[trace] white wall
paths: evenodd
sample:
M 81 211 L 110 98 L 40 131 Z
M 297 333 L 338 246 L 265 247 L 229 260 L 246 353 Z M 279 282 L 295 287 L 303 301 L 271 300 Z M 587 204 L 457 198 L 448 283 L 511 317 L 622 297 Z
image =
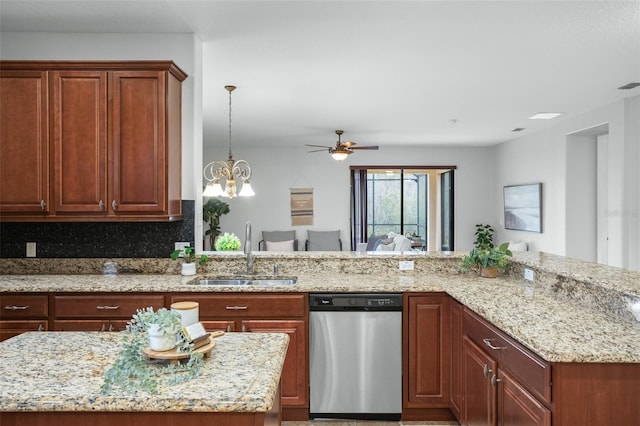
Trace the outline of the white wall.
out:
M 574 192 L 568 191 L 566 175 L 568 159 L 567 154 L 568 135 L 607 123 L 609 129 L 608 158 L 608 203 L 609 249 L 610 257 L 621 259 L 620 266 L 632 269 L 640 269 L 638 209 L 640 202 L 640 178 L 638 172 L 640 165 L 640 155 L 638 146 L 640 138 L 640 95 L 593 110 L 588 113 L 566 119 L 550 129 L 495 146 L 495 163 L 494 198 L 496 202 L 493 214 L 494 221 L 500 224 L 496 230 L 497 241 L 518 240 L 529 241 L 531 250 L 566 255 L 567 221 L 577 219 L 575 216 L 567 217 L 567 204 L 573 202 Z M 543 234 L 505 230 L 502 206 L 502 186 L 529 182 L 543 182 Z
M 22 33 L 6 32 L 0 34 L 0 58 L 6 60 L 172 60 L 189 75 L 183 83 L 182 180 L 182 199 L 194 199 L 196 195 L 196 188 L 193 164 L 200 163 L 200 152 L 202 144 L 202 98 L 201 94 L 202 80 L 202 49 L 200 40 L 193 34 L 108 34 Z M 198 173 L 198 185 L 201 179 Z
M 494 200 L 491 188 L 493 164 L 492 149 L 488 147 L 476 148 L 450 148 L 382 147 L 377 151 L 360 151 L 353 154 L 345 161 L 338 163 L 325 152 L 308 153 L 303 141 L 299 141 L 299 147 L 267 147 L 261 146 L 233 148 L 234 160 L 244 159 L 251 164 L 253 171 L 251 183 L 256 193 L 256 197 L 248 198 L 222 199 L 230 205 L 231 213 L 221 218 L 221 231 L 235 233 L 244 241 L 246 220 L 252 223 L 252 244 L 256 249 L 262 230 L 295 230 L 302 248 L 306 235 L 306 230 L 331 230 L 340 229 L 344 250 L 350 250 L 350 165 L 426 165 L 457 166 L 455 173 L 455 250 L 469 250 L 473 244 L 476 223 L 489 223 L 492 217 Z M 314 221 L 312 226 L 291 227 L 290 206 L 290 187 L 314 187 Z M 205 162 L 228 157 L 226 141 L 220 145 L 203 149 Z

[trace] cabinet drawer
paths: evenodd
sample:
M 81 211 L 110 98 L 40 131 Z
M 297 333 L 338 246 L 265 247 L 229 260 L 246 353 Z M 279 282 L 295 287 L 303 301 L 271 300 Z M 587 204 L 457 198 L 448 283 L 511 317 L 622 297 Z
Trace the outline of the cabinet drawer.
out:
M 9 294 L 9 295 L 0 295 L 0 319 L 8 319 L 47 318 L 48 314 L 48 295 L 29 295 Z
M 156 310 L 164 306 L 164 296 L 160 295 L 82 295 L 66 296 L 58 295 L 54 297 L 55 308 L 54 309 L 56 318 L 130 318 L 139 309 L 150 307 Z
M 549 364 L 477 315 L 466 308 L 464 314 L 464 333 L 487 353 L 498 362 L 498 367 L 507 370 L 517 377 L 522 384 L 526 387 L 538 398 L 550 403 L 551 395 L 551 368 Z
M 195 301 L 199 303 L 199 315 L 201 319 L 212 318 L 281 317 L 304 317 L 306 306 L 306 297 L 302 294 L 225 294 L 205 295 L 181 294 L 171 296 L 171 303 L 182 301 Z

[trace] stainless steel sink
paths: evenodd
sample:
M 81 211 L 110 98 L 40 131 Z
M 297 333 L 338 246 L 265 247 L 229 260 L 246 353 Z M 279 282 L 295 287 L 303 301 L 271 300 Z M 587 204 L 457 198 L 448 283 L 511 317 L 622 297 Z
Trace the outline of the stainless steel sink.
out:
M 295 277 L 284 277 L 282 278 L 271 277 L 267 278 L 210 278 L 196 279 L 188 282 L 189 285 L 212 286 L 246 286 L 250 285 L 261 286 L 268 286 L 291 285 L 296 284 L 297 280 Z

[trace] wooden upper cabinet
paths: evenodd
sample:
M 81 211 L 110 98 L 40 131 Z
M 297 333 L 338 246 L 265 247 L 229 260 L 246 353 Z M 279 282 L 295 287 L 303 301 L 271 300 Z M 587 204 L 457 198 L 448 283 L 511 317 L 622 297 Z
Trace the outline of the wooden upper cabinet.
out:
M 49 213 L 49 160 L 48 83 L 46 71 L 30 70 L 0 70 L 0 220 L 4 218 L 6 213 L 17 213 L 42 216 Z
M 52 137 L 53 141 L 55 213 L 106 213 L 107 191 L 107 73 L 98 71 L 52 71 Z
M 187 76 L 171 61 L 98 61 L 86 62 L 64 61 L 0 61 L 2 137 L 0 147 L 0 212 L 2 221 L 118 221 L 162 221 L 182 219 L 181 186 L 182 82 Z
M 167 157 L 165 135 L 166 110 L 162 107 L 166 103 L 165 76 L 162 72 L 126 71 L 119 71 L 112 74 L 112 103 L 113 107 L 112 118 L 112 148 L 111 155 L 113 167 L 112 182 L 112 209 L 118 213 L 128 212 L 133 213 L 145 212 L 162 213 L 167 209 L 166 189 L 167 185 Z

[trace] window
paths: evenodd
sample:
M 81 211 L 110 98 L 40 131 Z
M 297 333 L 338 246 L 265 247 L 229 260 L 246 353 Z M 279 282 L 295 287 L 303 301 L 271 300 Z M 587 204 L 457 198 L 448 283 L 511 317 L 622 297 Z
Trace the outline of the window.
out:
M 351 217 L 352 231 L 351 240 L 352 250 L 359 243 L 365 242 L 373 235 L 385 235 L 391 232 L 405 235 L 410 234 L 416 238 L 413 246 L 430 250 L 453 250 L 453 166 L 443 167 L 351 166 Z

